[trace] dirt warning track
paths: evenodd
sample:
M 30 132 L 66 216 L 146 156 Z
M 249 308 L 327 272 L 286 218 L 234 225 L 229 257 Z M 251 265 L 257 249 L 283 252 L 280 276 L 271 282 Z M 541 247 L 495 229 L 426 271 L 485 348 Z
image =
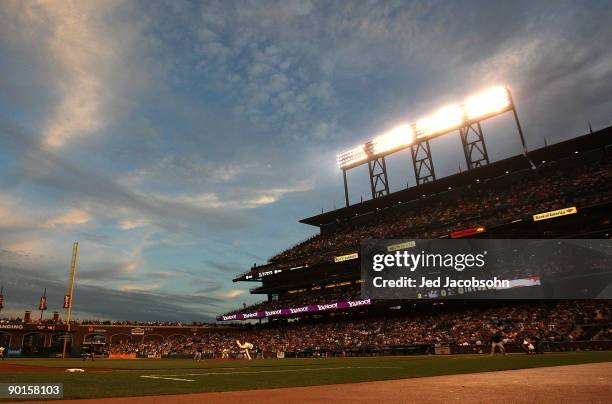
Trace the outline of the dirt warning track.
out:
M 146 403 L 246 403 L 285 403 L 289 401 L 304 403 L 332 402 L 337 403 L 389 403 L 412 402 L 440 403 L 457 402 L 484 403 L 608 403 L 612 401 L 612 362 L 604 363 L 539 368 L 460 375 L 442 376 L 374 382 L 305 387 L 164 396 L 128 397 L 102 399 L 74 400 L 65 401 L 72 403 L 102 403 L 106 404 L 125 403 L 135 404 Z

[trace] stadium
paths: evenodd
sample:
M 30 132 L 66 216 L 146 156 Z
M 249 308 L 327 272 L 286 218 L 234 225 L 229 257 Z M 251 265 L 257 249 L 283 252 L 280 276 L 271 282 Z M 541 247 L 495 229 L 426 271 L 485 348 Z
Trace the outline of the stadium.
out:
M 53 318 L 40 323 L 27 311 L 22 319 L 5 320 L 0 323 L 0 343 L 6 348 L 7 360 L 0 365 L 2 382 L 22 382 L 38 380 L 43 370 L 45 381 L 63 381 L 65 397 L 76 398 L 254 389 L 328 384 L 609 361 L 612 344 L 610 321 L 610 300 L 473 300 L 457 299 L 439 289 L 423 291 L 417 299 L 399 300 L 372 299 L 361 294 L 360 242 L 371 238 L 411 240 L 472 238 L 481 239 L 609 239 L 612 228 L 609 215 L 612 202 L 611 127 L 448 177 L 301 220 L 320 229 L 318 234 L 235 277 L 233 281 L 255 284 L 250 293 L 261 295 L 263 302 L 220 315 L 217 324 L 138 323 L 98 321 L 71 323 L 70 329 L 56 312 Z M 581 267 L 580 278 L 571 277 L 573 283 L 609 271 L 608 265 Z M 490 356 L 492 334 L 501 333 L 507 356 Z M 114 386 L 101 391 L 84 386 L 87 377 L 101 378 Z M 249 341 L 254 362 L 244 361 L 245 350 L 233 341 Z M 516 272 L 516 283 L 524 283 L 533 278 L 533 272 Z M 87 369 L 83 376 L 62 373 L 71 367 Z M 249 374 L 248 379 L 231 379 L 236 374 Z M 464 292 L 487 293 L 485 287 Z M 40 359 L 66 356 L 80 359 Z M 216 383 L 192 383 L 213 378 Z M 312 396 L 322 399 L 325 390 Z M 131 369 L 129 378 L 120 370 Z M 531 288 L 543 288 L 539 281 Z
M 612 36 L 609 5 L 466 2 L 330 2 L 303 0 L 246 2 L 0 1 L 0 357 L 0 402 L 145 403 L 311 403 L 432 402 L 516 403 L 611 402 L 612 394 L 612 131 L 610 124 L 612 61 L 608 47 Z

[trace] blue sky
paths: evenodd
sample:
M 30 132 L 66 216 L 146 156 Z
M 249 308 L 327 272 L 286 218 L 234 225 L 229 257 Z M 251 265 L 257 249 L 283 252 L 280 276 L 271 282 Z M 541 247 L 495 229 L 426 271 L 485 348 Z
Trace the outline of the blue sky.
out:
M 75 304 L 77 318 L 204 320 L 258 298 L 248 295 L 248 284 L 233 284 L 230 278 L 315 232 L 297 220 L 343 204 L 341 178 L 334 155 L 401 122 L 417 120 L 420 116 L 490 85 L 505 84 L 512 89 L 530 148 L 584 134 L 589 120 L 595 129 L 610 125 L 612 85 L 612 12 L 607 2 L 295 1 L 190 2 L 172 1 L 4 1 L 0 2 L 0 275 L 9 315 L 34 307 L 43 287 L 48 287 L 50 310 L 58 309 L 66 286 L 72 241 L 81 241 L 81 253 Z M 503 115 L 483 126 L 491 155 L 497 159 L 520 152 L 511 117 Z M 438 174 L 449 175 L 464 167 L 457 136 L 448 136 L 432 143 Z M 407 152 L 389 158 L 390 181 L 394 190 L 415 184 Z M 350 172 L 351 200 L 369 197 L 365 168 Z

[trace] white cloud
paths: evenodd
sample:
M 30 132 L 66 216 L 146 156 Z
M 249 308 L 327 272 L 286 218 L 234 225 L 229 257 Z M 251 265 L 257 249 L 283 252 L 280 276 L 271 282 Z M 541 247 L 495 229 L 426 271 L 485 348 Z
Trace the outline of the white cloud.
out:
M 96 131 L 103 125 L 102 111 L 103 105 L 109 94 L 101 69 L 114 61 L 117 56 L 111 44 L 107 42 L 107 36 L 99 30 L 95 29 L 95 18 L 100 14 L 106 14 L 113 3 L 107 2 L 85 2 L 75 1 L 65 2 L 43 1 L 31 9 L 32 14 L 44 13 L 45 23 L 49 24 L 49 35 L 46 39 L 51 55 L 63 71 L 58 87 L 61 98 L 45 129 L 45 143 L 52 147 L 61 147 L 67 141 L 76 136 L 82 136 Z M 41 15 L 34 16 L 40 21 Z
M 41 240 L 35 239 L 30 239 L 28 240 L 17 240 L 3 245 L 3 249 L 13 254 L 18 255 L 30 257 L 42 254 L 42 252 L 48 249 L 46 243 Z
M 73 209 L 69 211 L 59 215 L 47 221 L 46 224 L 48 226 L 75 225 L 79 225 L 89 223 L 92 219 L 91 215 L 87 212 L 82 210 L 77 209 Z
M 123 230 L 130 230 L 143 227 L 148 225 L 149 221 L 145 219 L 123 219 L 125 220 L 121 220 L 118 224 L 119 228 Z
M 246 293 L 246 291 L 244 290 L 230 290 L 232 291 L 223 292 L 221 295 L 226 298 L 235 298 L 241 295 Z
M 144 275 L 155 278 L 170 278 L 177 277 L 179 274 L 175 272 L 163 271 L 159 271 L 155 272 L 149 272 Z
M 18 26 L 23 35 L 14 35 L 21 40 L 26 40 L 36 47 L 42 47 L 47 56 L 51 80 L 49 84 L 58 100 L 47 118 L 43 133 L 43 144 L 52 149 L 60 148 L 70 141 L 85 136 L 93 134 L 107 126 L 111 120 L 116 119 L 119 111 L 127 108 L 126 93 L 138 86 L 147 73 L 144 69 L 136 75 L 131 73 L 129 58 L 138 53 L 137 47 L 133 46 L 140 30 L 140 20 L 131 24 L 108 24 L 109 20 L 118 21 L 117 10 L 125 4 L 119 0 L 92 1 L 68 0 L 61 1 L 47 0 L 18 2 L 12 9 L 12 17 L 22 23 Z
M 300 181 L 292 186 L 280 187 L 261 190 L 249 188 L 225 197 L 220 196 L 217 192 L 205 192 L 197 194 L 162 194 L 156 195 L 156 198 L 165 202 L 178 203 L 188 205 L 194 208 L 231 209 L 240 210 L 257 208 L 266 205 L 272 204 L 292 193 L 305 192 L 310 190 L 314 187 L 312 181 Z
M 154 291 L 160 289 L 161 285 L 157 283 L 153 284 L 142 284 L 138 283 L 140 284 L 126 284 L 119 287 L 118 290 L 122 292 L 149 292 Z
M 14 229 L 32 227 L 37 227 L 38 225 L 31 219 L 31 215 L 27 215 L 23 208 L 18 205 L 17 202 L 7 196 L 0 197 L 0 228 L 12 228 Z
M 141 188 L 152 183 L 161 183 L 184 184 L 189 186 L 207 184 L 221 184 L 229 182 L 237 178 L 241 175 L 247 173 L 256 168 L 254 164 L 244 163 L 215 163 L 207 161 L 203 162 L 199 160 L 185 156 L 169 155 L 156 160 L 151 164 L 124 174 L 119 178 L 119 182 L 127 186 L 132 187 Z

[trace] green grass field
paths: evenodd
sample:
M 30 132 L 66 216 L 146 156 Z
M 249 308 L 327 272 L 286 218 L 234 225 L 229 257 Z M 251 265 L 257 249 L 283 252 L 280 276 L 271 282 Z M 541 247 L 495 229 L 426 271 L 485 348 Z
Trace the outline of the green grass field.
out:
M 52 359 L 10 360 L 0 363 L 0 367 L 12 364 L 66 368 L 70 367 L 85 368 L 86 373 L 48 372 L 37 372 L 13 373 L 0 373 L 0 383 L 13 382 L 58 382 L 64 384 L 64 398 L 88 398 L 122 396 L 136 396 L 291 387 L 346 383 L 492 371 L 612 361 L 612 352 L 581 352 L 577 353 L 553 353 L 535 356 L 520 355 L 494 356 L 483 355 L 352 358 L 314 359 L 295 359 L 240 361 L 228 361 L 208 360 L 197 363 L 190 360 L 102 360 L 90 361 Z M 96 367 L 113 371 L 93 371 Z

